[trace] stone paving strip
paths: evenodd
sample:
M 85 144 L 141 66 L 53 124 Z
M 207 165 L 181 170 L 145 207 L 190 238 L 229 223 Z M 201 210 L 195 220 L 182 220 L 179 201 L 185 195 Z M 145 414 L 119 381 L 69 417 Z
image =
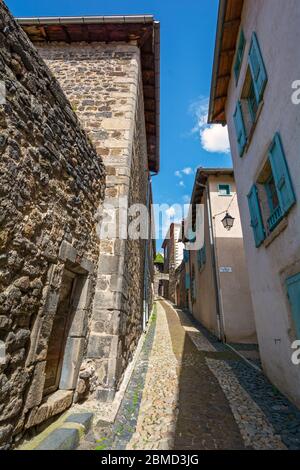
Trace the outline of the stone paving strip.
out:
M 148 367 L 140 409 L 135 433 L 127 446 L 127 449 L 145 450 L 152 449 L 168 450 L 174 448 L 174 444 L 177 414 L 178 412 L 177 405 L 178 375 L 176 358 L 173 352 L 171 340 L 167 321 L 163 307 L 158 302 L 157 309 L 156 332 L 149 360 Z
M 247 447 L 257 450 L 276 449 L 286 449 L 286 448 L 279 436 L 275 434 L 275 430 L 257 404 L 251 398 L 247 392 L 240 385 L 231 368 L 224 361 L 220 362 L 213 359 L 206 359 L 207 364 L 212 372 L 218 380 L 229 402 L 231 410 L 238 425 L 243 438 Z

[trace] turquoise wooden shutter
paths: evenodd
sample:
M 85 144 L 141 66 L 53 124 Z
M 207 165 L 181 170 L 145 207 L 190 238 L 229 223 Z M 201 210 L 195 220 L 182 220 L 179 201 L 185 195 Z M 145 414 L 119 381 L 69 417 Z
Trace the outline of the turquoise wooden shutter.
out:
M 287 213 L 290 208 L 296 203 L 296 199 L 284 152 L 280 136 L 277 132 L 270 147 L 269 152 L 269 158 L 276 187 L 281 208 L 283 214 Z
M 258 197 L 258 193 L 256 185 L 253 185 L 249 194 L 248 195 L 248 201 L 251 220 L 251 226 L 253 230 L 255 242 L 256 247 L 259 247 L 265 238 L 265 231 L 262 218 L 261 213 L 260 205 Z
M 241 30 L 238 42 L 238 46 L 237 49 L 235 62 L 234 66 L 234 70 L 236 82 L 237 84 L 239 77 L 240 71 L 242 63 L 245 45 L 246 41 L 245 42 L 245 37 L 243 31 L 244 30 Z
M 187 263 L 188 263 L 189 259 L 189 251 L 184 249 L 183 254 L 184 262 Z
M 190 289 L 190 275 L 187 273 L 185 277 L 185 285 L 186 289 Z
M 235 112 L 233 116 L 236 130 L 237 140 L 238 144 L 239 154 L 242 157 L 247 141 L 246 131 L 245 128 L 241 105 L 240 101 L 238 101 Z
M 287 279 L 286 283 L 289 301 L 290 302 L 292 314 L 295 325 L 296 330 L 297 338 L 300 339 L 300 273 Z
M 258 103 L 261 101 L 266 84 L 268 79 L 266 70 L 260 49 L 256 33 L 253 33 L 252 38 L 249 54 L 249 62 L 251 74 L 252 76 L 255 93 Z

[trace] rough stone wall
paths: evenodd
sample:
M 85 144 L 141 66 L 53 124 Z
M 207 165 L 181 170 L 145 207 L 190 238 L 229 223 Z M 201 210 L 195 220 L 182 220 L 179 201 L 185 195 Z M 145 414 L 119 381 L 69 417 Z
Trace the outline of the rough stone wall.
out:
M 135 240 L 127 239 L 125 254 L 124 287 L 123 293 L 124 295 L 123 311 L 124 319 L 124 330 L 120 332 L 120 344 L 122 360 L 120 366 L 118 383 L 126 366 L 131 358 L 142 330 L 143 326 L 142 320 L 143 316 L 144 284 L 144 279 L 149 289 L 149 281 L 148 274 L 145 270 L 145 256 L 146 240 Z M 131 167 L 131 175 L 129 191 L 129 207 L 137 203 L 147 205 L 147 199 L 148 174 L 147 167 L 147 156 L 143 110 L 143 103 L 141 91 L 138 97 L 138 104 L 136 113 L 135 126 Z
M 147 159 L 145 126 L 140 57 L 140 52 L 137 46 L 128 44 L 76 43 L 72 44 L 53 43 L 41 45 L 38 50 L 59 81 L 84 127 L 104 162 L 107 171 L 105 202 L 117 207 L 120 197 L 128 197 L 128 203 L 146 201 Z M 100 257 L 86 365 L 89 371 L 92 360 L 94 377 L 86 380 L 95 380 L 97 385 L 96 397 L 102 400 L 107 400 L 112 398 L 141 332 L 142 318 L 142 284 L 144 260 L 144 242 L 129 242 L 117 236 L 106 239 L 100 241 Z
M 0 261 L 1 265 L 0 288 L 0 339 L 6 345 L 6 354 L 0 365 L 0 447 L 8 446 L 13 435 L 19 434 L 26 424 L 28 414 L 41 403 L 47 346 L 47 336 L 51 327 L 51 299 L 46 295 L 48 286 L 52 282 L 55 293 L 59 289 L 64 262 L 59 253 L 63 241 L 75 249 L 77 263 L 84 258 L 96 267 L 99 254 L 99 242 L 95 228 L 95 214 L 104 195 L 104 168 L 99 157 L 80 126 L 76 116 L 60 87 L 26 36 L 16 24 L 4 5 L 0 2 L 0 80 L 6 83 L 6 103 L 0 105 L 1 209 Z M 38 320 L 42 326 L 33 341 L 32 336 Z M 43 313 L 47 304 L 49 316 L 47 323 L 43 323 Z
M 169 274 L 169 280 L 164 281 L 164 297 L 174 303 L 175 301 L 176 278 L 175 271 L 175 255 L 174 234 L 174 230 L 175 229 L 171 228 L 171 233 L 170 238 L 167 242 L 168 246 L 168 251 L 169 255 L 167 260 L 165 260 L 165 264 L 164 271 L 165 273 Z

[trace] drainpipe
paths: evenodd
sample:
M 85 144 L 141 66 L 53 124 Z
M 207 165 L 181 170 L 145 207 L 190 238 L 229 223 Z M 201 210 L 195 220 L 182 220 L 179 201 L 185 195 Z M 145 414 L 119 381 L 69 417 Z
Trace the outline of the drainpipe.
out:
M 197 182 L 197 186 L 201 187 L 205 190 L 206 194 L 206 198 L 208 210 L 209 231 L 210 237 L 210 242 L 212 261 L 214 282 L 216 294 L 216 308 L 217 314 L 218 336 L 219 340 L 226 343 L 226 338 L 224 328 L 224 324 L 222 312 L 222 300 L 221 295 L 219 274 L 217 268 L 217 257 L 216 252 L 215 237 L 213 225 L 213 219 L 211 209 L 211 202 L 209 190 L 208 186 Z

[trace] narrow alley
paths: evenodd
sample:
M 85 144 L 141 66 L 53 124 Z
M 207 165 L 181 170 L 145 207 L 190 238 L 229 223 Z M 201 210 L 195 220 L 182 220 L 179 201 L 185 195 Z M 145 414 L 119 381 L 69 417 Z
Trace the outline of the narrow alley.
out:
M 260 449 L 300 449 L 299 412 L 266 378 L 258 368 L 258 354 L 253 345 L 240 346 L 242 354 L 249 358 L 248 362 L 201 327 L 197 326 L 188 314 L 173 307 L 168 301 L 158 301 L 143 348 L 137 363 L 115 422 L 111 430 L 101 430 L 96 440 L 89 434 L 81 444 L 80 449 L 93 448 L 100 450 L 142 450 L 159 449 L 163 450 Z

